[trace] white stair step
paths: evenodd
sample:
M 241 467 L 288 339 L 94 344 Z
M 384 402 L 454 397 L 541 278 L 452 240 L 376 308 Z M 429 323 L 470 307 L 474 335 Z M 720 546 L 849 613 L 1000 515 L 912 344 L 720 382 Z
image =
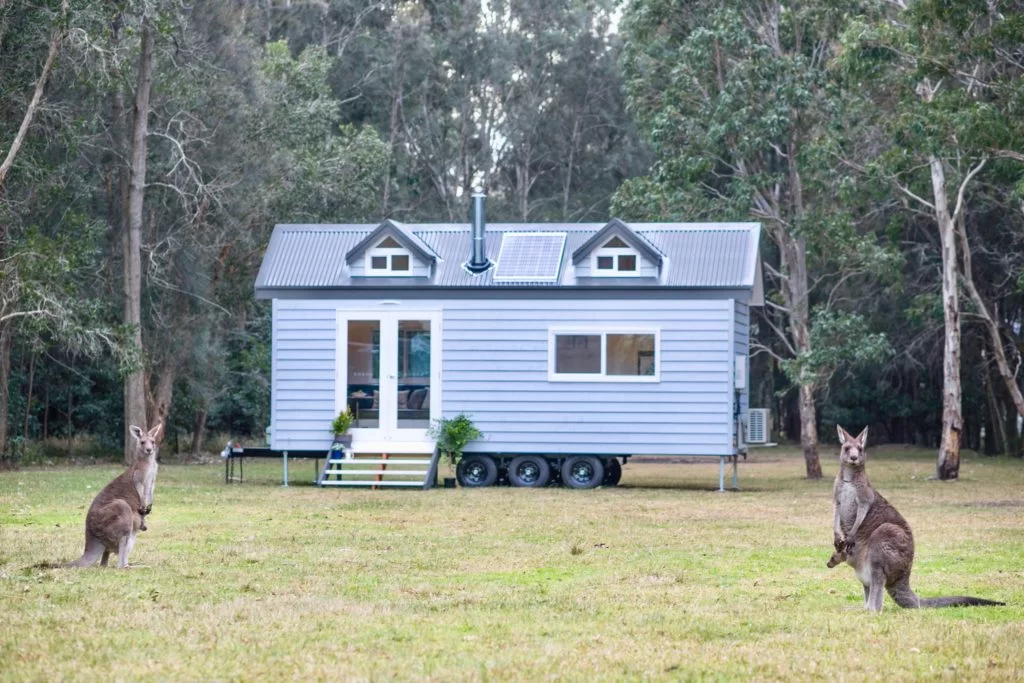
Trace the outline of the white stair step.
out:
M 412 486 L 423 487 L 424 481 L 410 481 L 384 480 L 380 481 L 368 480 L 346 480 L 340 481 L 326 480 L 322 482 L 322 486 Z
M 426 470 L 403 470 L 381 469 L 330 469 L 325 472 L 326 475 L 400 475 L 412 476 L 410 475 L 422 476 L 426 474 Z
M 420 465 L 429 466 L 431 459 L 405 459 L 395 458 L 391 459 L 373 458 L 352 458 L 348 459 L 331 457 L 328 461 L 329 464 L 341 463 L 374 464 L 381 464 Z

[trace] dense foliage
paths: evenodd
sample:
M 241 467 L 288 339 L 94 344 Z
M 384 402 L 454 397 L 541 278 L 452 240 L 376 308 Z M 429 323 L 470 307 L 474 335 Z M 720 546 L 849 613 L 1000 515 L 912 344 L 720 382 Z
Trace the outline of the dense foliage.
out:
M 854 430 L 869 423 L 878 439 L 939 446 L 944 422 L 943 252 L 936 227 L 935 168 L 942 170 L 957 237 L 963 444 L 990 452 L 1021 452 L 1017 403 L 1024 309 L 1024 4 L 1018 0 L 801 2 L 617 0 L 333 0 L 311 3 L 132 0 L 0 0 L 0 455 L 16 460 L 28 442 L 85 435 L 116 451 L 125 434 L 125 378 L 141 372 L 147 418 L 168 420 L 168 436 L 200 452 L 204 433 L 259 438 L 269 419 L 269 309 L 251 296 L 253 279 L 274 222 L 462 221 L 472 185 L 485 184 L 494 220 L 756 220 L 765 225 L 766 306 L 756 320 L 753 405 L 771 407 L 777 434 L 802 443 L 810 477 L 817 462 L 817 432 L 839 420 Z M 137 326 L 127 304 L 132 264 L 140 268 Z M 142 119 L 133 112 L 148 63 L 152 88 Z M 128 244 L 133 224 L 141 237 L 137 248 Z

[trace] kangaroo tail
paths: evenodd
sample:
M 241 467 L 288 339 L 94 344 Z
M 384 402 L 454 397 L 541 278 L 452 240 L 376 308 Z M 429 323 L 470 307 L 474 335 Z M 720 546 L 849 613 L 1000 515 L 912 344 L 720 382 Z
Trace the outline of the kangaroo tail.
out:
M 967 596 L 954 596 L 930 598 L 919 598 L 910 587 L 908 578 L 904 578 L 887 587 L 890 597 L 901 607 L 910 609 L 919 608 L 936 608 L 958 606 L 993 606 L 1004 605 L 1006 603 Z
M 926 606 L 923 600 L 918 597 L 911 588 L 909 582 L 909 578 L 905 577 L 887 586 L 887 590 L 892 599 L 902 608 L 912 609 Z
M 1005 602 L 994 601 L 980 598 L 965 596 L 947 596 L 949 597 L 926 598 L 920 599 L 920 608 L 933 608 L 959 606 L 996 606 L 1005 605 Z
M 87 536 L 85 549 L 83 554 L 78 560 L 62 565 L 65 567 L 89 567 L 96 563 L 101 557 L 105 548 L 102 542 L 92 537 Z

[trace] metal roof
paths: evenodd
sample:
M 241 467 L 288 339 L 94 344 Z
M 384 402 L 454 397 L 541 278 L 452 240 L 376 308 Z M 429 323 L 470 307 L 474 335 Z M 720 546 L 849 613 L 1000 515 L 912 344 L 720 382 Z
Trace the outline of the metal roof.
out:
M 754 223 L 627 223 L 630 228 L 664 256 L 660 276 L 611 278 L 595 277 L 577 277 L 571 256 L 599 231 L 608 223 L 491 223 L 486 226 L 486 256 L 496 262 L 504 232 L 543 232 L 566 233 L 566 238 L 558 280 L 550 282 L 494 282 L 494 267 L 476 276 L 463 267 L 471 254 L 470 224 L 402 224 L 403 230 L 415 236 L 438 257 L 430 277 L 353 278 L 346 262 L 347 254 L 382 224 L 280 224 L 275 227 L 256 281 L 256 290 L 364 288 L 396 287 L 437 288 L 531 288 L 568 287 L 607 288 L 650 287 L 698 289 L 753 289 L 759 272 L 758 249 L 761 225 Z
M 618 218 L 614 218 L 600 230 L 592 234 L 572 255 L 572 263 L 577 264 L 592 253 L 599 243 L 605 244 L 612 236 L 618 236 L 642 252 L 646 258 L 660 268 L 664 258 L 664 254 L 660 253 L 645 239 L 639 236 L 626 224 Z

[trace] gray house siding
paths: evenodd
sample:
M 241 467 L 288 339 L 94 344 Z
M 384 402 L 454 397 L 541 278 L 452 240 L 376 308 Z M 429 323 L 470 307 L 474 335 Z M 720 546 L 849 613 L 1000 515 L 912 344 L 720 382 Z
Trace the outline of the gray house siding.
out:
M 734 305 L 734 336 L 733 345 L 734 353 L 742 357 L 746 368 L 746 375 L 747 385 L 740 396 L 740 409 L 745 421 L 748 412 L 751 381 L 749 355 L 750 305 L 745 300 L 735 300 Z M 733 433 L 735 437 L 735 420 Z
M 274 300 L 272 330 L 271 448 L 283 450 L 326 450 L 331 440 L 328 426 L 336 413 L 334 409 L 335 393 L 336 320 L 335 305 L 323 306 L 323 301 L 304 302 L 300 300 L 286 301 Z
M 445 416 L 468 412 L 486 436 L 466 451 L 503 452 L 693 455 L 729 455 L 732 451 L 732 353 L 739 343 L 739 307 L 733 300 L 667 299 L 572 299 L 555 297 L 520 299 L 416 299 L 415 307 L 442 310 L 442 403 Z M 273 335 L 272 448 L 317 450 L 329 446 L 330 436 L 326 427 L 335 413 L 336 309 L 376 309 L 377 301 L 343 299 L 274 300 Z M 660 328 L 660 382 L 552 382 L 548 380 L 548 344 L 550 327 L 631 325 Z M 388 299 L 401 301 L 399 292 Z M 386 310 L 401 310 L 401 303 Z

